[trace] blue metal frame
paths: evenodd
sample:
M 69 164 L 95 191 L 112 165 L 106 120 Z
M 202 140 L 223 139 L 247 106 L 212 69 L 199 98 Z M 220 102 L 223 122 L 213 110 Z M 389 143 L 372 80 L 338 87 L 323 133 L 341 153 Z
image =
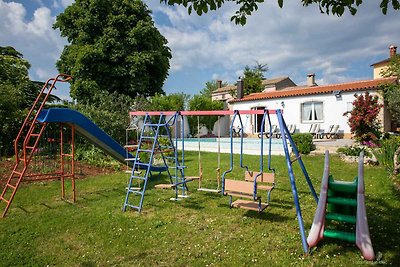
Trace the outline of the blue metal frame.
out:
M 291 185 L 293 197 L 294 197 L 294 203 L 296 207 L 296 211 L 299 227 L 300 234 L 304 252 L 308 254 L 308 248 L 302 215 L 298 195 L 297 189 L 295 181 L 295 178 L 292 166 L 293 161 L 291 160 L 290 155 L 288 148 L 287 139 L 288 139 L 291 145 L 297 161 L 299 161 L 300 166 L 309 186 L 312 193 L 317 203 L 318 199 L 310 179 L 303 163 L 299 154 L 296 146 L 287 128 L 286 124 L 282 115 L 282 110 L 276 110 L 279 125 L 281 132 L 281 136 L 284 149 L 287 167 Z
M 225 177 L 228 173 L 232 172 L 233 168 L 234 161 L 233 158 L 233 126 L 237 115 L 238 117 L 238 111 L 235 111 L 230 125 L 230 131 L 229 129 L 230 135 L 230 168 L 223 173 L 222 176 L 222 187 L 221 194 L 224 195 L 225 195 Z M 232 199 L 230 197 L 230 208 Z
M 153 163 L 155 149 L 162 151 L 163 146 L 160 145 L 158 138 L 161 136 L 160 131 L 163 126 L 166 132 L 166 135 L 169 141 L 168 147 L 172 148 L 174 151 L 175 175 L 173 180 L 165 157 L 163 153 L 161 153 L 164 165 L 165 165 L 171 184 L 173 184 L 175 189 L 175 199 L 178 199 L 178 189 L 183 183 L 182 190 L 182 195 L 185 195 L 185 191 L 187 188 L 183 170 L 185 166 L 181 165 L 178 158 L 179 154 L 177 150 L 178 140 L 178 135 L 176 132 L 175 147 L 173 140 L 172 142 L 171 133 L 169 127 L 175 124 L 175 125 L 181 113 L 178 112 L 166 120 L 166 115 L 161 113 L 159 116 L 158 123 L 153 123 L 149 114 L 145 114 L 144 122 L 139 141 L 136 153 L 131 175 L 123 208 L 123 212 L 128 207 L 138 210 L 139 214 L 141 212 L 144 200 L 145 191 L 147 187 L 147 182 L 151 173 L 152 167 L 154 170 Z M 131 193 L 141 196 L 139 205 L 136 206 L 129 203 L 129 197 Z M 143 188 L 138 190 L 132 188 L 132 183 L 134 179 L 144 180 Z M 144 138 L 153 140 L 152 148 L 149 150 L 141 149 Z M 144 163 L 139 161 L 139 155 L 141 152 L 150 153 L 149 163 Z M 136 176 L 134 171 L 139 169 L 145 169 L 146 173 L 142 176 Z M 145 136 L 146 128 L 150 128 L 153 134 L 152 136 Z M 184 154 L 182 154 L 182 164 L 184 163 Z M 181 175 L 181 180 L 179 180 L 179 172 Z

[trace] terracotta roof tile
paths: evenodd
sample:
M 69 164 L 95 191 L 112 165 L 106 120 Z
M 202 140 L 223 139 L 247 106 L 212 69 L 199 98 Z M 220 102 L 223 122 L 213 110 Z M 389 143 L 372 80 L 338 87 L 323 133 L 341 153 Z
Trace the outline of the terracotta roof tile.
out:
M 231 101 L 231 103 L 236 102 L 240 102 L 257 100 L 278 98 L 299 96 L 321 94 L 327 93 L 331 93 L 335 91 L 354 91 L 375 89 L 380 85 L 386 83 L 397 83 L 397 77 L 388 77 L 390 78 L 385 78 L 370 80 L 365 80 L 352 82 L 348 83 L 336 84 L 317 86 L 307 87 L 309 86 L 302 86 L 286 88 L 283 90 L 268 92 L 259 93 L 255 93 L 248 95 L 241 99 L 236 99 Z

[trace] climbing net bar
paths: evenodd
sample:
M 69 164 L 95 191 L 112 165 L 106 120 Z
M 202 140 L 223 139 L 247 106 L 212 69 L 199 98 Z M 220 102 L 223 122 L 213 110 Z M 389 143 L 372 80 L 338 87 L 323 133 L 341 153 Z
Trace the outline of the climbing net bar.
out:
M 158 115 L 174 115 L 177 113 L 184 116 L 208 116 L 229 115 L 233 115 L 236 113 L 244 115 L 247 114 L 264 114 L 265 110 L 261 109 L 262 110 L 216 110 L 194 111 L 133 111 L 129 112 L 130 117 L 131 116 L 145 116 L 146 114 L 151 116 Z M 268 110 L 270 115 L 271 114 L 276 114 L 276 110 Z

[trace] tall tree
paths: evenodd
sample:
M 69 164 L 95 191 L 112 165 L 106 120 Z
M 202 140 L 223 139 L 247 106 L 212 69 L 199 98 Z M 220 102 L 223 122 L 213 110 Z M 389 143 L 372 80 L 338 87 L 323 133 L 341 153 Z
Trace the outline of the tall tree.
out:
M 60 29 L 62 36 L 67 37 L 70 44 L 65 47 L 57 64 L 59 72 L 71 74 L 74 78 L 71 83 L 71 96 L 80 102 L 90 102 L 93 94 L 102 91 L 111 93 L 115 92 L 133 97 L 138 95 L 149 96 L 159 93 L 163 93 L 162 88 L 164 82 L 168 75 L 169 63 L 171 56 L 170 49 L 166 46 L 167 40 L 163 37 L 155 26 L 150 11 L 144 3 L 138 0 L 76 0 L 73 4 L 66 8 L 64 12 L 58 15 L 53 27 Z
M 222 7 L 225 2 L 234 2 L 239 8 L 231 18 L 231 21 L 242 25 L 246 24 L 247 16 L 250 16 L 253 12 L 258 10 L 258 5 L 263 3 L 265 0 L 233 0 L 229 1 L 221 0 L 159 0 L 169 5 L 173 5 L 175 4 L 182 5 L 187 8 L 190 15 L 192 11 L 195 11 L 199 16 L 211 10 L 215 10 Z M 317 4 L 322 13 L 331 14 L 339 16 L 343 15 L 346 10 L 353 15 L 355 15 L 357 11 L 357 7 L 363 3 L 363 0 L 345 0 L 347 1 L 339 0 L 301 0 L 304 7 L 313 4 Z M 386 14 L 388 9 L 390 6 L 395 10 L 400 10 L 400 5 L 398 0 L 381 0 L 380 7 L 383 14 Z M 279 7 L 283 7 L 284 0 L 277 0 Z
M 400 85 L 398 82 L 394 84 L 392 83 L 382 85 L 383 92 L 384 98 L 387 104 L 387 106 L 390 112 L 392 117 L 392 121 L 398 125 L 399 127 L 400 123 L 400 108 L 399 110 L 400 102 Z M 385 77 L 390 77 L 394 76 L 400 79 L 400 55 L 396 55 L 391 58 L 390 62 L 387 69 L 383 70 L 381 74 Z

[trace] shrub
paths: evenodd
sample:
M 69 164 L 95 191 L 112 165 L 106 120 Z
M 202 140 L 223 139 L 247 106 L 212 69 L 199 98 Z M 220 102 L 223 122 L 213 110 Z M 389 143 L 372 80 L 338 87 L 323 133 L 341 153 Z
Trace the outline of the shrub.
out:
M 374 142 L 380 138 L 380 126 L 377 117 L 382 106 L 382 105 L 378 103 L 378 96 L 373 96 L 367 92 L 363 95 L 356 96 L 356 98 L 353 102 L 353 108 L 351 112 L 344 113 L 344 115 L 350 114 L 350 117 L 348 123 L 350 127 L 351 133 L 354 134 L 356 140 L 362 143 L 368 145 L 372 141 Z
M 298 149 L 299 153 L 304 154 L 308 154 L 312 151 L 315 150 L 315 146 L 312 141 L 313 139 L 311 134 L 307 133 L 298 133 L 292 135 L 292 138 Z
M 400 138 L 398 137 L 390 137 L 381 141 L 381 147 L 374 149 L 373 152 L 378 161 L 378 163 L 384 166 L 390 171 L 392 172 L 394 168 L 394 155 L 396 150 L 400 145 Z
M 105 154 L 103 151 L 93 145 L 85 143 L 79 143 L 76 145 L 75 152 L 75 158 L 76 160 L 85 162 L 91 165 L 93 165 L 99 167 L 104 167 L 113 168 L 116 170 L 120 170 L 121 165 L 115 160 L 110 156 Z

